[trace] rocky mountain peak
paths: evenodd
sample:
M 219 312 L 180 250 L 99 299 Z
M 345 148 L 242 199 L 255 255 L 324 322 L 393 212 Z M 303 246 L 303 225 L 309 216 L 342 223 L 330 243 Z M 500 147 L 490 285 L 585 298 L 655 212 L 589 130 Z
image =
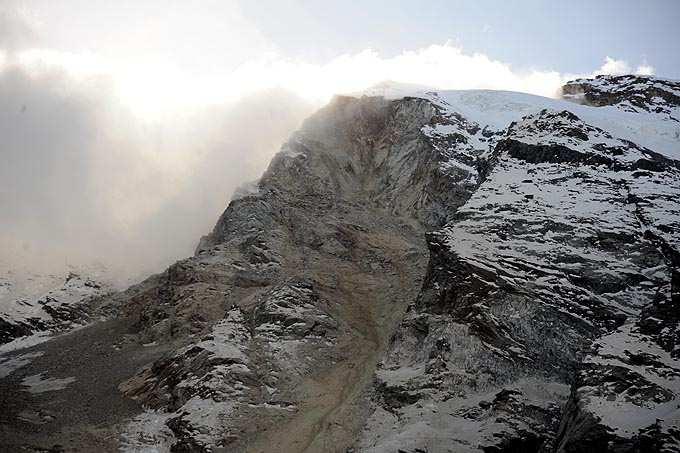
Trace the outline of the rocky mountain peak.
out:
M 111 320 L 54 340 L 69 354 L 83 353 L 80 339 L 105 330 L 106 353 L 119 378 L 101 377 L 111 387 L 103 396 L 114 402 L 101 425 L 107 448 L 138 451 L 372 452 L 663 452 L 680 450 L 680 364 L 680 269 L 680 168 L 673 99 L 676 82 L 627 76 L 572 81 L 563 88 L 567 101 L 485 90 L 436 92 L 390 85 L 357 96 L 339 96 L 309 119 L 283 146 L 259 181 L 233 198 L 211 233 L 202 239 L 194 255 L 109 300 L 120 309 Z M 75 401 L 64 409 L 58 426 L 46 422 L 38 435 L 19 421 L 23 399 L 8 401 L 12 432 L 0 432 L 8 445 L 20 447 L 32 436 L 40 446 L 65 441 L 59 426 L 70 426 L 69 441 L 89 446 L 100 440 L 82 428 L 77 395 L 84 385 L 77 379 L 67 385 Z M 48 360 L 41 357 L 9 374 L 9 387 Z

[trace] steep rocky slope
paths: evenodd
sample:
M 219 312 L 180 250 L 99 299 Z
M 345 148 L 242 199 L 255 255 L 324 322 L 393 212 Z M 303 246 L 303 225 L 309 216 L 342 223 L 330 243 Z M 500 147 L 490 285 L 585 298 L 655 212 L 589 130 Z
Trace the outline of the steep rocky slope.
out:
M 11 450 L 46 448 L 89 451 L 403 452 L 521 452 L 680 451 L 680 299 L 680 125 L 676 122 L 677 97 L 657 93 L 676 90 L 676 83 L 647 78 L 600 78 L 572 82 L 563 89 L 568 98 L 587 105 L 515 93 L 486 91 L 421 92 L 380 87 L 380 96 L 338 97 L 315 115 L 284 145 L 259 182 L 232 201 L 210 234 L 201 240 L 194 257 L 176 263 L 165 272 L 108 299 L 114 319 L 2 358 L 14 367 L 0 383 L 5 411 L 0 420 L 0 444 Z M 105 417 L 95 401 L 106 401 Z M 90 366 L 80 356 L 94 357 Z
M 428 235 L 431 259 L 423 289 L 402 323 L 376 376 L 377 409 L 365 429 L 363 446 L 366 451 L 479 451 L 655 451 L 651 441 L 671 450 L 680 447 L 677 429 L 679 418 L 678 308 L 677 267 L 677 233 L 680 229 L 680 164 L 581 122 L 572 112 L 543 111 L 512 124 L 489 158 L 489 170 L 482 185 L 444 228 Z
M 146 429 L 148 417 L 160 417 L 171 430 L 152 434 L 152 439 L 197 450 L 212 445 L 232 450 L 271 451 L 273 444 L 286 451 L 349 449 L 360 428 L 362 390 L 369 385 L 375 364 L 403 310 L 417 294 L 427 258 L 423 240 L 424 225 L 439 225 L 469 194 L 439 172 L 441 157 L 419 130 L 437 113 L 431 104 L 417 98 L 394 103 L 377 98 L 361 100 L 340 98 L 316 115 L 284 147 L 258 184 L 257 192 L 232 202 L 210 235 L 202 239 L 195 258 L 175 265 L 163 278 L 163 303 L 144 295 L 128 306 L 152 341 L 162 341 L 176 329 L 195 327 L 197 332 L 216 321 L 209 334 L 178 351 L 173 357 L 161 360 L 121 386 L 122 391 L 160 413 L 146 413 L 127 427 L 126 441 L 131 449 L 140 448 L 137 433 Z

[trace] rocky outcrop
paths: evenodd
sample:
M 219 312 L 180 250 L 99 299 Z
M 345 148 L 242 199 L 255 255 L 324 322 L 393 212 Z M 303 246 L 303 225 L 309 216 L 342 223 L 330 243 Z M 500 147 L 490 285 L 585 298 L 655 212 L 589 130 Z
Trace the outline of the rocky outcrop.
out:
M 565 84 L 562 89 L 563 96 L 567 99 L 595 106 L 615 106 L 623 110 L 633 112 L 646 112 L 659 114 L 673 121 L 680 122 L 680 82 L 672 80 L 661 79 L 648 76 L 630 75 L 601 75 L 593 79 L 578 79 Z

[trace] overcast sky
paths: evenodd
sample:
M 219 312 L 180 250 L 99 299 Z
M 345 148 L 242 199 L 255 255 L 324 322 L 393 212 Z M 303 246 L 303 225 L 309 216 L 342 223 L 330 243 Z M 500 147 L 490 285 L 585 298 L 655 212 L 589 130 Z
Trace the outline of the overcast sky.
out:
M 336 93 L 353 92 L 387 80 L 452 89 L 484 88 L 513 90 L 552 96 L 567 79 L 604 73 L 640 73 L 680 79 L 680 1 L 452 1 L 404 2 L 400 1 L 170 0 L 0 0 L 0 210 L 0 244 L 12 242 L 41 257 L 49 247 L 63 259 L 78 255 L 131 268 L 159 270 L 174 259 L 189 255 L 200 236 L 210 230 L 237 185 L 258 177 L 277 148 L 308 114 Z
M 2 0 L 17 6 L 40 26 L 44 45 L 67 51 L 120 52 L 126 57 L 152 54 L 181 63 L 187 68 L 200 63 L 200 70 L 210 69 L 203 59 L 214 58 L 233 67 L 252 58 L 255 53 L 268 51 L 318 64 L 326 63 L 341 54 L 354 53 L 370 48 L 386 57 L 450 40 L 470 53 L 478 52 L 520 68 L 536 68 L 572 73 L 584 73 L 598 67 L 606 55 L 638 65 L 645 59 L 656 67 L 658 75 L 680 78 L 680 54 L 676 51 L 680 37 L 680 3 L 674 0 L 567 0 L 494 0 L 368 1 L 361 2 L 300 0 L 216 1 L 121 0 L 114 2 L 103 0 Z

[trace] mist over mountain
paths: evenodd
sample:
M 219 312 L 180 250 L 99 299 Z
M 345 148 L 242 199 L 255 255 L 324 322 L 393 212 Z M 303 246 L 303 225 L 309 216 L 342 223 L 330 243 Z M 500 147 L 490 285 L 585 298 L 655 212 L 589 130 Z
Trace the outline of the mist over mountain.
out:
M 104 263 L 123 278 L 138 277 L 144 272 L 156 271 L 179 257 L 191 254 L 200 235 L 207 231 L 232 193 L 240 184 L 258 177 L 277 148 L 311 110 L 310 104 L 290 93 L 280 90 L 270 90 L 244 98 L 233 104 L 204 107 L 158 123 L 141 121 L 113 99 L 105 81 L 93 81 L 91 85 L 78 83 L 62 73 L 56 72 L 34 76 L 17 66 L 0 72 L 0 132 L 3 137 L 3 164 L 0 170 L 3 187 L 0 198 L 4 214 L 0 222 L 0 239 L 40 253 L 40 260 L 50 259 L 81 265 L 96 262 Z

